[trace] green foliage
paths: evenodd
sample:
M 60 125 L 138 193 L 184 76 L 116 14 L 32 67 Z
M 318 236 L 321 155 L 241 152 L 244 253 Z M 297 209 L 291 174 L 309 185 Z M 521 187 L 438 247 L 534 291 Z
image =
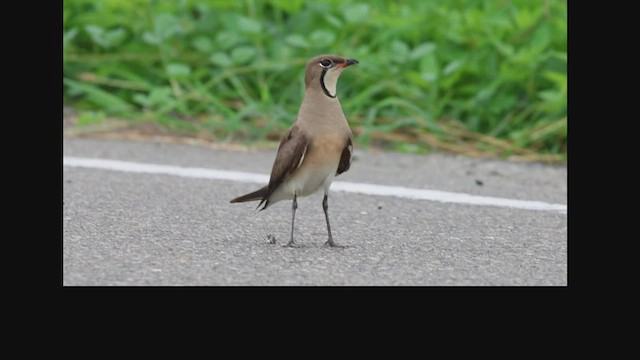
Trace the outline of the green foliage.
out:
M 528 149 L 543 153 L 560 154 L 566 153 L 567 55 L 566 0 L 488 0 L 374 1 L 340 0 L 321 1 L 283 0 L 230 2 L 219 0 L 160 1 L 156 0 L 64 0 L 63 59 L 65 101 L 90 114 L 156 121 L 176 130 L 206 132 L 223 139 L 256 140 L 279 133 L 293 122 L 304 90 L 303 72 L 306 59 L 321 53 L 335 53 L 359 59 L 361 64 L 345 73 L 339 85 L 342 105 L 362 144 L 368 144 L 381 134 L 429 134 L 452 143 L 459 141 L 449 133 L 451 121 L 464 126 L 465 131 L 491 136 L 508 144 L 511 150 Z M 419 152 L 436 146 L 432 143 L 418 141 L 411 145 L 395 144 L 393 148 Z

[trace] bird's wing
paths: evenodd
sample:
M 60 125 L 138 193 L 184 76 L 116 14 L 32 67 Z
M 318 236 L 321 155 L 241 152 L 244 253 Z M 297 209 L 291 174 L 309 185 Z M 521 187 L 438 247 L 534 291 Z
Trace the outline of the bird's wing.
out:
M 350 168 L 352 159 L 353 147 L 351 138 L 348 138 L 348 140 L 342 152 L 339 164 L 337 170 L 336 175 L 338 175 L 342 173 L 347 171 Z
M 268 196 L 301 165 L 309 144 L 309 140 L 305 133 L 295 124 L 287 132 L 282 139 L 274 162 L 268 187 Z

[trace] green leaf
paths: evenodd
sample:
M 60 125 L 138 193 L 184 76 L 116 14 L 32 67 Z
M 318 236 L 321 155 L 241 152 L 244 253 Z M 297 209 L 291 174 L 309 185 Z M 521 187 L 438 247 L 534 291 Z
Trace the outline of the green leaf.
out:
M 134 94 L 133 97 L 132 96 L 134 102 L 139 104 L 146 108 L 146 107 L 150 107 L 151 103 L 147 95 L 142 94 L 138 93 L 139 94 Z
M 234 64 L 238 65 L 245 64 L 256 56 L 256 51 L 254 47 L 245 46 L 239 47 L 234 49 L 231 53 L 231 59 Z
M 75 27 L 63 33 L 63 46 L 67 47 L 69 43 L 75 38 L 78 33 L 78 29 Z
M 497 51 L 503 56 L 509 59 L 513 57 L 515 52 L 514 47 L 501 41 L 494 36 L 490 34 L 489 40 L 494 46 Z
M 336 37 L 335 33 L 331 31 L 322 29 L 318 29 L 311 33 L 310 38 L 310 43 L 317 47 L 321 47 L 333 45 L 334 41 L 335 41 Z
M 309 44 L 305 37 L 299 34 L 291 34 L 286 36 L 285 41 L 286 43 L 295 47 L 305 48 L 309 48 Z
M 449 63 L 442 71 L 443 75 L 448 75 L 454 72 L 458 69 L 464 64 L 464 60 L 458 59 Z
M 212 54 L 209 59 L 212 63 L 220 66 L 225 67 L 232 65 L 232 61 L 228 54 L 224 52 L 217 52 L 213 54 Z
M 221 32 L 217 34 L 215 41 L 217 46 L 222 49 L 228 49 L 238 44 L 242 40 L 239 35 L 233 32 Z
M 345 20 L 349 23 L 362 23 L 367 19 L 370 8 L 368 4 L 364 3 L 356 3 L 354 4 L 350 4 L 344 7 L 342 12 Z
M 145 108 L 155 111 L 165 112 L 174 109 L 178 106 L 178 102 L 176 100 L 170 87 L 158 87 L 151 90 L 147 95 L 138 93 L 133 96 L 133 101 L 141 105 Z
M 562 96 L 559 92 L 552 90 L 543 90 L 545 91 L 540 91 L 538 94 L 539 98 L 545 101 L 546 102 L 555 102 L 562 98 L 560 97 Z
M 501 92 L 496 94 L 491 100 L 490 109 L 495 112 L 501 112 L 506 111 L 510 109 L 513 109 L 517 102 L 517 98 L 514 94 L 504 93 L 506 92 Z
M 159 38 L 153 33 L 147 31 L 142 34 L 142 40 L 152 45 L 158 45 L 160 42 Z
M 191 73 L 191 69 L 189 65 L 182 63 L 171 63 L 167 64 L 166 69 L 167 74 L 171 77 L 181 78 L 188 77 Z
M 175 102 L 172 92 L 171 88 L 167 87 L 159 87 L 155 88 L 150 92 L 148 97 L 151 104 L 156 105 L 163 105 L 169 103 Z
M 472 106 L 482 105 L 491 99 L 497 91 L 501 83 L 500 79 L 494 79 L 490 84 L 482 86 L 480 90 L 477 93 L 475 97 L 475 102 Z
M 257 34 L 261 32 L 262 30 L 262 24 L 258 21 L 247 17 L 241 16 L 240 16 L 237 21 L 239 28 L 240 31 L 249 34 Z
M 154 29 L 155 37 L 157 41 L 162 42 L 167 39 L 184 31 L 177 17 L 171 14 L 165 13 L 160 13 L 155 17 L 154 22 Z
M 545 71 L 543 74 L 545 78 L 551 81 L 555 84 L 560 87 L 566 86 L 567 80 L 567 74 L 565 73 L 561 73 L 553 71 Z
M 552 54 L 552 56 L 562 61 L 567 62 L 567 53 L 565 50 L 564 52 L 560 51 L 553 51 Z
M 79 115 L 75 123 L 80 126 L 84 126 L 88 125 L 102 122 L 107 117 L 105 113 L 101 111 L 82 111 Z
M 425 81 L 430 82 L 437 80 L 439 75 L 439 68 L 437 60 L 435 56 L 431 55 L 423 58 L 420 62 L 420 72 L 422 77 Z
M 104 29 L 98 26 L 94 25 L 85 25 L 85 30 L 89 35 L 92 41 L 97 44 L 103 47 L 103 43 L 102 36 L 104 32 Z
M 398 63 L 405 63 L 409 55 L 409 46 L 404 42 L 400 40 L 394 40 L 390 45 L 391 59 Z
M 104 110 L 119 113 L 127 112 L 131 110 L 131 105 L 125 101 L 116 96 L 93 85 L 84 83 L 66 78 L 63 80 L 63 84 L 69 87 L 73 94 L 81 94 L 86 96 L 88 101 L 100 107 Z
M 432 53 L 437 49 L 437 45 L 435 43 L 431 42 L 426 42 L 417 46 L 412 50 L 410 56 L 409 54 L 409 58 L 412 60 L 418 59 L 431 54 Z
M 547 48 L 551 42 L 552 38 L 551 30 L 552 31 L 551 27 L 546 24 L 542 24 L 534 33 L 531 38 L 531 46 L 539 52 Z
M 325 20 L 332 25 L 337 28 L 338 28 L 342 27 L 343 23 L 339 18 L 330 14 L 326 14 L 324 17 Z
M 105 47 L 108 48 L 114 47 L 120 45 L 126 37 L 126 31 L 122 28 L 117 28 L 105 32 L 103 38 L 105 43 Z
M 206 36 L 197 36 L 192 42 L 192 46 L 197 50 L 204 53 L 210 53 L 214 50 L 213 44 L 210 38 Z

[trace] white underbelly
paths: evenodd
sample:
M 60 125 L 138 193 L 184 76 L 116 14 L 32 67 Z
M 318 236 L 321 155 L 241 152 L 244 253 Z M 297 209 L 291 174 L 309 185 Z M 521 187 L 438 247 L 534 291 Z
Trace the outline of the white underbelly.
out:
M 327 193 L 336 173 L 338 164 L 330 164 L 320 167 L 311 166 L 310 164 L 304 164 L 274 192 L 270 198 L 270 205 L 278 201 L 288 199 L 293 199 L 295 193 L 298 197 L 311 195 L 319 190 L 323 190 Z
M 337 170 L 337 165 L 335 166 L 326 166 L 322 168 L 314 168 L 313 171 L 303 171 L 307 169 L 301 169 L 291 177 L 290 181 L 287 181 L 287 191 L 293 196 L 294 191 L 298 196 L 307 196 L 312 194 L 321 189 L 328 190 Z

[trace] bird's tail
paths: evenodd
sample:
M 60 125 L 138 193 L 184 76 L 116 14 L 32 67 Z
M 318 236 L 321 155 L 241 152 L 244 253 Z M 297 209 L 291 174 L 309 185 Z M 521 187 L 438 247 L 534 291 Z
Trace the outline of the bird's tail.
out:
M 265 206 L 261 210 L 265 209 L 268 205 L 268 199 L 266 198 L 268 191 L 268 185 L 260 189 L 245 195 L 236 198 L 231 200 L 230 202 L 233 203 L 253 201 L 261 200 L 258 206 L 259 208 L 265 202 Z

